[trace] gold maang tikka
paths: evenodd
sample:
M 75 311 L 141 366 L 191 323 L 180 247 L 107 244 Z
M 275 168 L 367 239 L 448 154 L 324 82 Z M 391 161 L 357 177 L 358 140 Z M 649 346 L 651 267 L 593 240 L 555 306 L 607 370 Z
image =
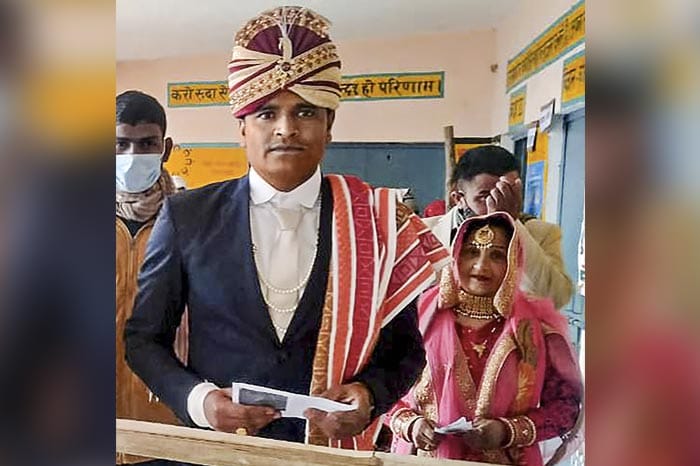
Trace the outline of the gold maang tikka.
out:
M 477 230 L 471 243 L 474 246 L 478 249 L 487 249 L 493 247 L 493 241 L 495 237 L 495 234 L 488 224 Z

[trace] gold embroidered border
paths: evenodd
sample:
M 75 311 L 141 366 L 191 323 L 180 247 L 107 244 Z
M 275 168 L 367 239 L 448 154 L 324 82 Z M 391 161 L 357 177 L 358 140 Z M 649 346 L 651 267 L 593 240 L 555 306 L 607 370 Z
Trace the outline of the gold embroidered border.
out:
M 427 362 L 421 376 L 414 389 L 414 395 L 419 413 L 421 413 L 427 419 L 435 423 L 438 421 L 438 413 L 436 399 L 434 391 L 430 369 Z
M 326 43 L 312 49 L 292 59 L 291 63 L 281 63 L 259 76 L 253 79 L 234 91 L 230 95 L 230 103 L 235 108 L 241 108 L 262 97 L 282 88 L 288 83 L 314 70 L 339 60 L 335 45 L 331 43 Z M 283 65 L 289 65 L 288 69 L 284 70 Z
M 333 306 L 333 277 L 331 272 L 329 272 L 328 281 L 322 313 L 321 323 L 312 368 L 312 379 L 310 389 L 310 395 L 317 396 L 324 392 L 328 387 L 328 370 L 329 352 L 331 341 L 332 320 Z M 314 445 L 318 445 L 329 446 L 329 440 L 318 427 L 308 423 L 308 443 Z
M 476 387 L 468 367 L 468 360 L 458 339 L 457 341 L 455 351 L 455 363 L 454 372 L 459 392 L 463 399 L 463 402 L 470 416 L 474 416 L 476 410 L 477 398 L 477 392 Z
M 459 304 L 459 299 L 458 294 L 459 288 L 453 276 L 452 265 L 446 265 L 440 272 L 439 291 L 440 289 L 439 303 L 440 307 L 453 307 Z
M 501 286 L 494 297 L 494 305 L 501 315 L 507 318 L 511 313 L 516 286 L 516 282 L 518 266 L 518 252 L 520 248 L 520 241 L 514 226 L 513 236 L 508 251 L 508 265 L 506 273 Z
M 517 347 L 512 337 L 509 335 L 498 340 L 494 349 L 486 364 L 482 377 L 477 400 L 476 416 L 487 417 L 492 417 L 490 412 L 491 404 L 494 395 L 496 382 L 506 360 L 508 355 Z
M 328 31 L 330 24 L 326 19 L 312 11 L 302 7 L 279 7 L 265 12 L 252 19 L 242 27 L 235 37 L 235 44 L 246 47 L 252 38 L 260 32 L 270 27 L 275 26 L 282 22 L 282 18 L 283 8 L 287 16 L 286 20 L 288 24 L 300 26 L 309 29 L 318 35 L 324 38 L 328 38 Z

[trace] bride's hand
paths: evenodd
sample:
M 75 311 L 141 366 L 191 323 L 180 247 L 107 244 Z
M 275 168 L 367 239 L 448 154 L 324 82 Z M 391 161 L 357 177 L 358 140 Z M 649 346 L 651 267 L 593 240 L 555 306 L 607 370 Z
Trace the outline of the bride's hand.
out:
M 482 451 L 499 449 L 503 447 L 508 440 L 508 431 L 506 426 L 501 421 L 494 419 L 477 419 L 473 421 L 473 429 L 464 433 L 463 437 L 468 446 L 473 449 Z
M 411 427 L 410 437 L 414 445 L 419 449 L 427 451 L 435 450 L 439 444 L 442 437 L 440 434 L 435 433 L 435 425 L 430 421 L 422 417 L 413 423 Z

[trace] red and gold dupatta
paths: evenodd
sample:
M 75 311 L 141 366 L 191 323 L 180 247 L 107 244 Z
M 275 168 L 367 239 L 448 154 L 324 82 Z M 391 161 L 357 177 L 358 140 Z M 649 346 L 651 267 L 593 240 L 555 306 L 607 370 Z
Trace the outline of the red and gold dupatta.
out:
M 353 176 L 327 175 L 333 194 L 333 233 L 331 263 L 320 331 L 315 354 L 310 394 L 318 395 L 332 386 L 343 383 L 361 371 L 368 361 L 377 342 L 380 330 L 434 281 L 436 272 L 449 263 L 449 255 L 438 240 L 413 212 L 398 202 L 394 190 L 387 188 L 373 188 Z M 307 443 L 352 449 L 372 450 L 382 422 L 379 417 L 360 435 L 340 440 L 330 440 L 307 422 Z

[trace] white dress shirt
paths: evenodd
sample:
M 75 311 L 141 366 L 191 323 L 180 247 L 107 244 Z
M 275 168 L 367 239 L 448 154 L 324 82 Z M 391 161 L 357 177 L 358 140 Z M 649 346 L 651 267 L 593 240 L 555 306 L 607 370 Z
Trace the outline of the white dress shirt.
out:
M 259 282 L 264 299 L 270 301 L 272 297 L 270 291 L 264 282 L 264 278 L 270 277 L 270 271 L 277 267 L 283 267 L 291 261 L 283 252 L 274 255 L 274 246 L 280 235 L 279 223 L 274 211 L 278 208 L 297 210 L 301 212 L 301 219 L 296 231 L 299 244 L 298 259 L 298 283 L 303 280 L 312 266 L 315 258 L 320 218 L 320 192 L 322 177 L 319 169 L 306 181 L 290 192 L 281 192 L 269 184 L 251 167 L 249 172 L 250 198 L 250 224 L 252 241 L 255 248 L 255 256 Z M 204 400 L 209 393 L 219 387 L 206 381 L 194 387 L 188 396 L 187 404 L 188 414 L 199 427 L 212 428 L 204 413 Z M 268 310 L 273 323 L 286 327 L 293 316 L 293 313 L 283 317 L 275 315 L 275 311 Z M 300 299 L 305 288 L 303 285 L 297 294 Z M 286 322 L 280 322 L 280 317 Z

